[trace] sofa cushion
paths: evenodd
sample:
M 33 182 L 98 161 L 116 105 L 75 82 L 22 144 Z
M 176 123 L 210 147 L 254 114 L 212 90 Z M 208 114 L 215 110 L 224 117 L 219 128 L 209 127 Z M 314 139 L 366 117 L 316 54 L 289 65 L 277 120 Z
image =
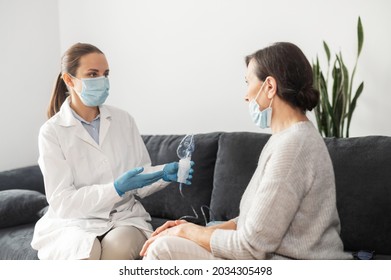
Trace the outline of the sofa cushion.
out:
M 189 186 L 183 184 L 183 190 L 184 198 L 179 194 L 179 183 L 171 183 L 166 188 L 147 197 L 142 199 L 141 202 L 152 217 L 163 219 L 177 219 L 185 215 L 194 215 L 190 205 L 193 205 L 199 217 L 196 219 L 186 219 L 199 224 L 204 224 L 200 209 L 201 205 L 209 205 L 213 184 L 213 176 L 216 158 L 218 141 L 220 133 L 209 133 L 205 134 L 199 134 L 195 135 L 195 150 L 191 158 L 195 163 L 192 184 Z M 151 157 L 152 165 L 156 165 L 163 164 L 179 160 L 176 151 L 179 144 L 185 135 L 159 135 L 151 136 L 145 135 L 142 136 Z
M 46 197 L 42 193 L 35 191 L 29 190 L 14 189 L 8 190 L 0 191 L 0 228 L 10 227 L 25 224 L 37 221 L 40 217 L 40 212 L 47 204 Z
M 25 189 L 38 191 L 45 194 L 43 178 L 42 174 L 38 165 L 33 165 L 35 166 L 31 166 L 5 171 L 0 172 L 0 191 L 4 190 L 13 189 Z
M 37 251 L 32 248 L 30 244 L 32 240 L 34 229 L 35 222 L 30 224 L 27 224 L 8 228 L 0 229 L 0 260 L 38 260 Z
M 336 181 L 337 199 L 337 206 L 341 222 L 341 236 L 346 250 L 352 251 L 365 250 L 373 250 L 378 254 L 391 255 L 391 174 L 391 137 L 377 136 L 369 136 L 356 138 L 338 139 L 330 138 L 325 140 L 327 146 L 329 150 L 333 163 Z
M 214 178 L 214 186 L 211 199 L 211 209 L 215 220 L 226 221 L 239 215 L 239 204 L 242 196 L 257 166 L 261 151 L 270 137 L 270 134 L 242 132 L 236 132 L 232 133 L 224 133 L 220 136 Z

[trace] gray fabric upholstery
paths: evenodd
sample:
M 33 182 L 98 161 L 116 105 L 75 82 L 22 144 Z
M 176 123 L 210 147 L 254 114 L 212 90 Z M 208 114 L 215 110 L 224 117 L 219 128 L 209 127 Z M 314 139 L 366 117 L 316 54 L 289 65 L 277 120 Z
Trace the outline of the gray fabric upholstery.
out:
M 216 165 L 213 181 L 214 185 L 211 200 L 211 209 L 215 220 L 226 221 L 239 215 L 239 205 L 242 195 L 250 180 L 257 166 L 260 154 L 264 146 L 270 137 L 270 134 L 238 132 L 233 133 L 226 133 L 222 134 L 219 140 L 219 149 L 218 149 Z
M 372 136 L 364 137 L 344 139 L 325 139 L 328 148 L 332 159 L 336 178 L 337 200 L 337 204 L 341 222 L 341 236 L 346 250 L 355 251 L 363 249 L 368 250 L 373 250 L 378 254 L 391 254 L 391 137 Z
M 22 189 L 33 190 L 38 191 L 44 194 L 45 193 L 42 174 L 38 165 L 33 165 L 35 166 L 31 166 L 0 172 L 0 191 L 4 190 L 13 189 Z
M 0 191 L 0 228 L 4 228 L 35 222 L 39 219 L 39 211 L 47 205 L 46 197 L 41 193 L 36 191 L 28 190 L 17 189 L 8 190 Z
M 35 223 L 31 223 L 18 226 L 0 229 L 0 260 L 33 260 L 38 259 L 37 255 L 37 251 L 32 248 L 30 244 L 32 240 L 34 227 Z

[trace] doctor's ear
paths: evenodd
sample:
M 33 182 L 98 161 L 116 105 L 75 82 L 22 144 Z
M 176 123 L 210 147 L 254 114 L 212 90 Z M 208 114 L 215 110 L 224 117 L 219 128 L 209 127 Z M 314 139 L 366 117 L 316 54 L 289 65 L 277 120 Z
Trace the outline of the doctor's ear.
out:
M 63 75 L 62 73 L 62 78 L 65 84 L 69 87 L 73 88 L 74 86 L 73 80 L 71 76 L 69 75 L 71 74 L 65 73 Z
M 267 92 L 267 96 L 270 100 L 271 99 L 276 95 L 277 91 L 277 82 L 275 78 L 271 76 L 270 75 L 266 81 Z

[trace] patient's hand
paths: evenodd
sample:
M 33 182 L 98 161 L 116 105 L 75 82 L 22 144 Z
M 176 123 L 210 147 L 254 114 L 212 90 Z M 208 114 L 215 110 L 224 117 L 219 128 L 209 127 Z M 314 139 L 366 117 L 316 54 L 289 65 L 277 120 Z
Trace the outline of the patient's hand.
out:
M 157 235 L 163 231 L 169 228 L 174 227 L 181 224 L 187 223 L 187 221 L 183 220 L 177 220 L 173 221 L 168 221 L 161 226 L 156 229 L 151 235 L 152 237 Z
M 140 256 L 145 256 L 149 247 L 155 240 L 156 239 L 162 236 L 176 236 L 186 238 L 186 230 L 183 228 L 188 225 L 193 225 L 193 224 L 183 220 L 178 220 L 174 221 L 169 221 L 164 224 L 156 229 L 152 234 L 152 235 L 144 244 L 140 252 Z
M 144 256 L 147 254 L 148 248 L 156 239 L 162 236 L 175 236 L 188 239 L 194 241 L 199 245 L 203 247 L 210 252 L 211 251 L 210 244 L 210 240 L 211 236 L 215 229 L 216 228 L 201 226 L 181 220 L 171 221 L 167 222 L 156 230 L 152 236 L 145 242 L 143 247 L 140 252 L 140 256 Z

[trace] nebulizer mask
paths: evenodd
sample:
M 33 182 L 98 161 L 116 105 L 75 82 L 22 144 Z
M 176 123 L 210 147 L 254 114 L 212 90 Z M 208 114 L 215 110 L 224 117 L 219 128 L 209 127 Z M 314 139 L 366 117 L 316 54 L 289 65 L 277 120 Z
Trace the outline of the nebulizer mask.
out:
M 179 182 L 179 188 L 182 196 L 183 196 L 182 191 L 182 184 L 185 183 L 189 175 L 189 173 L 191 166 L 191 160 L 192 152 L 193 154 L 195 148 L 194 135 L 190 134 L 184 137 L 181 141 L 177 149 L 177 154 L 180 160 L 179 161 L 178 171 L 177 176 L 178 177 L 177 182 Z
M 179 162 L 179 167 L 177 177 L 178 175 L 178 180 L 177 180 L 180 184 L 182 187 L 182 183 L 186 183 L 186 181 L 189 175 L 189 173 L 191 166 L 191 157 L 193 152 L 195 148 L 194 137 L 194 135 L 186 135 L 182 140 L 179 145 L 177 149 L 177 154 L 180 159 Z
M 183 183 L 186 183 L 186 179 L 188 178 L 191 167 L 191 158 L 193 153 L 195 149 L 195 142 L 194 135 L 188 133 L 181 141 L 177 149 L 177 154 L 179 158 L 179 164 L 177 176 L 178 177 L 177 181 L 179 182 L 179 190 L 181 195 L 184 200 L 185 197 L 182 191 L 182 187 Z M 190 215 L 186 215 L 179 218 L 180 219 L 188 219 L 186 218 L 194 219 L 198 219 L 199 215 L 191 203 L 189 201 L 189 204 L 193 212 L 194 216 Z M 207 219 L 203 208 L 207 208 L 212 215 L 211 209 L 205 205 L 201 205 L 201 211 L 206 225 L 208 223 Z

